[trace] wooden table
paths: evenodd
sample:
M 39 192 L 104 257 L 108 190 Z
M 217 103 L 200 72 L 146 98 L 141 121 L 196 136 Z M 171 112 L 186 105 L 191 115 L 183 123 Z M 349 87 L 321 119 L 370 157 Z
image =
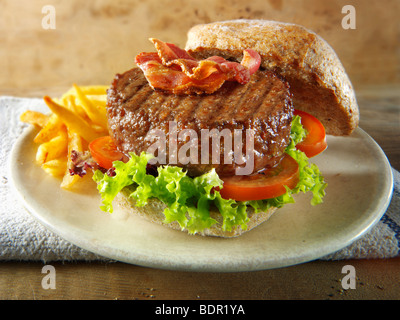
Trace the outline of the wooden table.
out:
M 322 300 L 331 299 L 400 299 L 400 258 L 381 260 L 357 260 L 332 262 L 316 261 L 286 268 L 263 271 L 236 273 L 199 273 L 158 270 L 120 263 L 51 263 L 56 269 L 56 289 L 43 290 L 41 283 L 44 276 L 41 272 L 43 263 L 26 263 L 10 262 L 0 264 L 0 299 L 59 299 L 154 300 L 239 300 L 314 299 Z M 343 266 L 350 264 L 355 267 L 357 277 L 356 289 L 343 290 L 341 283 L 344 274 L 341 273 Z
M 202 273 L 159 270 L 121 263 L 80 262 L 72 263 L 51 263 L 56 269 L 56 290 L 43 290 L 41 283 L 44 276 L 41 272 L 44 264 L 37 262 L 5 262 L 0 264 L 0 299 L 146 299 L 151 300 L 164 299 L 205 300 L 294 299 L 400 299 L 400 258 L 378 260 L 314 261 L 295 266 L 265 271 L 232 273 Z M 400 170 L 400 90 L 383 90 L 379 88 L 367 88 L 358 94 L 361 116 L 361 125 L 382 147 L 394 168 Z M 356 271 L 356 289 L 343 290 L 341 282 L 343 277 L 342 268 L 347 264 L 354 266 Z

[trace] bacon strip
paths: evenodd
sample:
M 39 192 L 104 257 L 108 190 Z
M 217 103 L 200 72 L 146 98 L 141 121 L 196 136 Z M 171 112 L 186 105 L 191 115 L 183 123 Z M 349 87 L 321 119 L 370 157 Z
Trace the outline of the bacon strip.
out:
M 200 94 L 204 93 L 211 94 L 220 88 L 225 81 L 236 81 L 242 84 L 246 84 L 250 79 L 251 74 L 257 71 L 261 63 L 261 58 L 257 52 L 251 49 L 244 50 L 242 63 L 232 62 L 218 56 L 215 56 L 199 61 L 195 59 L 186 51 L 173 44 L 163 42 L 157 39 L 151 38 L 150 40 L 155 45 L 157 52 L 143 52 L 137 55 L 135 59 L 136 64 L 141 68 L 148 82 L 153 89 L 157 89 L 176 94 Z

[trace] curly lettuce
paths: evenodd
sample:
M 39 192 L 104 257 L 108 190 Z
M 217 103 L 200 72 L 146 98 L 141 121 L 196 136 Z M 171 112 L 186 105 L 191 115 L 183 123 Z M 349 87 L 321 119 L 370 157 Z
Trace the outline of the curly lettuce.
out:
M 166 205 L 164 212 L 166 224 L 177 220 L 182 229 L 187 229 L 189 233 L 196 233 L 208 228 L 218 222 L 210 216 L 210 207 L 217 207 L 223 219 L 221 228 L 225 231 L 230 231 L 239 225 L 246 230 L 249 219 L 247 215 L 247 208 L 251 207 L 257 212 L 262 212 L 272 207 L 279 208 L 288 203 L 295 203 L 293 195 L 302 192 L 312 192 L 313 196 L 311 201 L 311 205 L 322 203 L 325 192 L 326 184 L 317 166 L 309 163 L 307 156 L 302 152 L 296 149 L 295 145 L 308 135 L 301 124 L 300 117 L 295 116 L 292 122 L 291 131 L 291 142 L 285 151 L 299 163 L 300 181 L 294 189 L 287 188 L 287 193 L 275 198 L 253 201 L 237 201 L 230 199 L 223 199 L 218 190 L 222 188 L 223 182 L 213 168 L 210 172 L 194 178 L 189 177 L 182 168 L 175 166 L 159 166 L 156 175 L 147 174 L 146 167 L 152 155 L 144 153 L 138 155 L 131 153 L 131 157 L 127 163 L 119 161 L 114 161 L 115 175 L 110 176 L 97 170 L 93 176 L 102 198 L 101 210 L 113 213 L 113 201 L 115 197 L 122 189 L 129 187 L 131 197 L 134 201 L 136 206 L 145 206 L 151 198 L 157 198 Z

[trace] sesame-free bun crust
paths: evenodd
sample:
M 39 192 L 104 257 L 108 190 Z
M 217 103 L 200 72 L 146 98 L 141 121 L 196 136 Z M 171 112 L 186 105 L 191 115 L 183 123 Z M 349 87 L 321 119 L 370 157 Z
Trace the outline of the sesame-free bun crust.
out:
M 155 198 L 150 199 L 146 205 L 142 207 L 136 207 L 133 199 L 129 197 L 130 191 L 126 188 L 117 194 L 114 202 L 129 214 L 137 215 L 153 223 L 156 223 L 177 230 L 187 232 L 187 230 L 181 228 L 177 221 L 167 224 L 164 223 L 165 217 L 163 212 L 167 205 Z M 196 234 L 203 236 L 213 236 L 226 238 L 237 237 L 259 225 L 269 219 L 278 208 L 272 207 L 266 212 L 256 213 L 255 214 L 253 208 L 248 208 L 247 210 L 249 220 L 246 231 L 239 226 L 230 231 L 225 231 L 221 229 L 222 221 L 222 216 L 217 209 L 210 209 L 210 216 L 218 222 L 210 228 Z
M 243 50 L 251 48 L 257 51 L 261 56 L 262 60 L 261 67 L 276 72 L 289 82 L 295 108 L 308 112 L 315 116 L 324 124 L 327 134 L 338 135 L 349 135 L 359 124 L 359 111 L 352 85 L 338 57 L 330 45 L 323 39 L 313 32 L 299 25 L 265 20 L 241 20 L 224 21 L 193 26 L 188 32 L 188 38 L 185 49 L 193 56 L 198 59 L 203 59 L 215 55 L 222 56 L 227 59 L 241 60 Z

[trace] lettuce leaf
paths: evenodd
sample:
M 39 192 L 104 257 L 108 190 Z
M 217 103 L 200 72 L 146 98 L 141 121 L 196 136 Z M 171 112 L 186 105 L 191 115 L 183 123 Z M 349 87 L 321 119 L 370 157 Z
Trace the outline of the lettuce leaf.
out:
M 131 157 L 127 163 L 119 161 L 114 161 L 115 175 L 111 177 L 97 169 L 93 177 L 102 198 L 102 210 L 112 213 L 113 209 L 112 203 L 116 195 L 125 187 L 129 187 L 131 191 L 130 196 L 135 202 L 136 206 L 145 206 L 150 198 L 157 198 L 167 206 L 164 212 L 166 224 L 177 220 L 182 229 L 186 229 L 191 233 L 198 233 L 218 222 L 210 216 L 210 207 L 217 207 L 223 218 L 222 230 L 229 231 L 238 226 L 246 230 L 249 219 L 247 215 L 247 208 L 251 207 L 257 212 L 262 212 L 272 207 L 279 208 L 286 204 L 295 202 L 293 195 L 300 192 L 312 192 L 313 196 L 311 202 L 312 206 L 321 203 L 325 194 L 326 184 L 317 166 L 309 163 L 307 156 L 303 152 L 296 150 L 295 145 L 303 139 L 307 134 L 301 124 L 300 117 L 296 116 L 292 121 L 291 134 L 291 142 L 285 151 L 299 163 L 300 180 L 297 186 L 291 190 L 287 188 L 287 192 L 283 195 L 272 199 L 253 201 L 239 201 L 223 199 L 217 190 L 222 187 L 222 181 L 214 169 L 209 172 L 194 178 L 189 177 L 182 168 L 174 166 L 160 166 L 157 170 L 157 177 L 146 173 L 147 163 L 153 156 L 145 153 L 138 155 L 131 153 Z
M 322 203 L 325 193 L 325 189 L 327 186 L 319 169 L 315 164 L 309 163 L 309 159 L 304 153 L 294 147 L 306 137 L 307 133 L 301 124 L 301 119 L 298 115 L 293 118 L 291 129 L 291 141 L 285 151 L 288 154 L 298 162 L 299 166 L 299 182 L 295 188 L 291 190 L 287 189 L 287 193 L 281 197 L 288 199 L 294 194 L 301 192 L 305 193 L 308 192 L 312 192 L 313 196 L 311 200 L 311 205 L 316 205 Z M 279 201 L 287 201 L 283 199 Z M 294 200 L 290 201 L 294 203 Z

